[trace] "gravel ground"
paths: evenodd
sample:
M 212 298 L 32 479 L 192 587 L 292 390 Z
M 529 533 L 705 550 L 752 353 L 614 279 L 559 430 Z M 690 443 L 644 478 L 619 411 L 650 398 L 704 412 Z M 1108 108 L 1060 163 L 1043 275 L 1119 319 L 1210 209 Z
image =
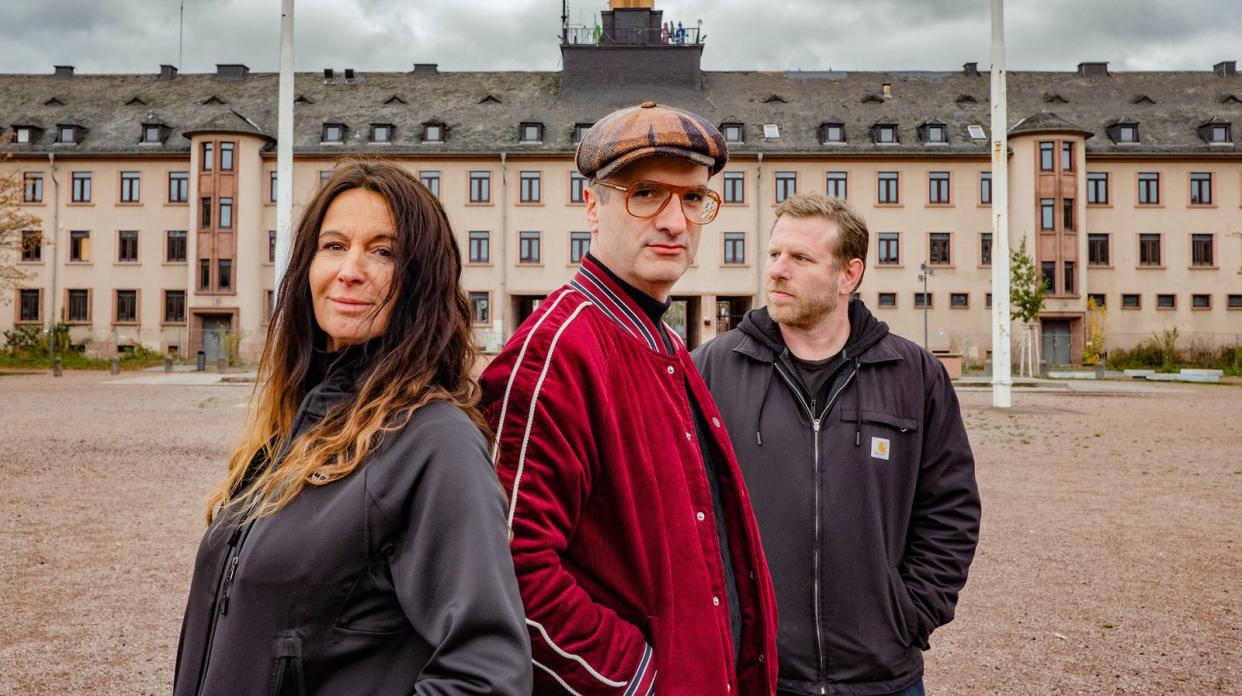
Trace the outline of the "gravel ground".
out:
M 1125 393 L 1017 393 L 1012 411 L 993 411 L 987 391 L 960 395 L 976 453 L 984 506 L 984 524 L 979 553 L 953 623 L 934 634 L 928 658 L 927 689 L 936 694 L 1242 694 L 1242 555 L 1239 551 L 1242 450 L 1242 387 L 1181 385 Z M 240 425 L 247 385 L 116 384 L 107 374 L 73 372 L 58 380 L 42 375 L 0 375 L 0 553 L 0 694 L 168 694 L 181 614 L 197 542 L 203 530 L 203 497 L 222 472 L 223 458 Z

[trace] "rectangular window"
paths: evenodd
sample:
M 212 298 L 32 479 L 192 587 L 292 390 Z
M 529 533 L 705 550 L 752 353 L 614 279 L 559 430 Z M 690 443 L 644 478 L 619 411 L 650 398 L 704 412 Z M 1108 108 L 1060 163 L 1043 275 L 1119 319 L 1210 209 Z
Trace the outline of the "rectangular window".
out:
M 387 124 L 373 124 L 371 131 L 371 141 L 377 143 L 387 143 L 391 142 L 392 130 L 392 126 Z
M 1066 260 L 1063 264 L 1063 289 L 1066 294 L 1074 294 L 1076 291 L 1075 276 L 1075 262 Z
M 42 261 L 42 235 L 41 231 L 35 230 L 23 230 L 21 233 L 21 253 L 20 257 L 22 262 L 33 263 Z
M 589 251 L 591 239 L 591 233 L 584 231 L 574 231 L 570 233 L 570 263 L 580 263 L 583 258 Z
M 1103 293 L 1090 293 L 1088 296 L 1089 300 L 1092 301 L 1097 308 L 1106 308 L 1106 295 Z
M 1242 294 L 1229 294 L 1227 297 L 1227 308 L 1232 309 L 1242 309 Z
M 776 202 L 779 203 L 796 194 L 796 172 L 783 172 L 779 171 L 775 173 L 775 188 Z
M 274 290 L 265 290 L 264 315 L 263 323 L 268 324 L 270 323 L 275 311 L 275 300 L 276 294 Z
M 585 203 L 584 190 L 588 184 L 588 179 L 576 171 L 570 172 L 570 202 L 576 204 Z M 728 176 L 726 173 L 726 181 Z
M 201 198 L 200 213 L 200 228 L 206 230 L 211 228 L 212 224 L 212 200 L 208 197 Z
M 164 323 L 184 323 L 186 319 L 186 299 L 184 290 L 164 290 Z
M 948 172 L 930 172 L 928 184 L 929 188 L 929 196 L 928 203 L 934 205 L 945 205 L 950 204 L 950 178 Z
M 1192 173 L 1190 176 L 1190 203 L 1193 205 L 1208 205 L 1212 204 L 1212 173 Z
M 168 180 L 168 201 L 172 203 L 183 203 L 188 202 L 189 182 L 189 177 L 187 172 L 170 172 Z
M 166 263 L 185 263 L 187 259 L 187 232 L 183 230 L 170 230 L 166 232 Z
M 1049 172 L 1054 171 L 1054 143 L 1049 141 L 1039 142 L 1040 170 Z
M 943 232 L 929 234 L 929 255 L 928 257 L 930 265 L 951 265 L 951 233 Z
M 1156 298 L 1157 300 L 1157 309 L 1176 309 L 1176 294 L 1157 294 Z
M 268 263 L 275 263 L 276 251 L 276 242 L 277 230 L 269 230 L 268 241 Z
M 534 123 L 523 123 L 520 127 L 520 141 L 524 143 L 537 143 L 542 141 L 542 124 Z
M 441 194 L 440 187 L 440 171 L 420 171 L 419 175 L 421 183 L 439 200 Z
M 277 170 L 271 170 L 269 173 L 269 202 L 276 203 L 278 199 L 278 174 Z
M 541 173 L 536 171 L 522 171 L 520 174 L 520 203 L 539 203 L 541 200 Z
M 1088 266 L 1110 266 L 1110 236 L 1105 233 L 1093 233 L 1088 235 Z
M 743 142 L 743 128 L 742 124 L 722 124 L 721 129 L 727 143 L 739 143 Z
M 992 176 L 990 171 L 980 173 L 980 182 L 979 201 L 981 205 L 991 205 L 992 201 Z
M 1041 276 L 1046 292 L 1051 293 L 1055 292 L 1056 285 L 1055 281 L 1056 269 L 1056 265 L 1055 261 L 1043 261 L 1041 264 Z
M 423 142 L 443 142 L 445 130 L 442 124 L 434 123 L 423 124 Z
M 199 260 L 199 291 L 209 291 L 211 287 L 210 259 L 203 258 Z
M 1211 309 L 1211 294 L 1192 294 L 1192 309 Z
M 1160 202 L 1160 190 L 1159 181 L 1160 175 L 1157 173 L 1140 173 L 1138 176 L 1138 203 L 1141 205 L 1158 205 Z
M 490 202 L 490 172 L 484 171 L 471 171 L 469 175 L 470 191 L 469 201 L 472 203 L 486 203 Z
M 1063 231 L 1069 232 L 1075 230 L 1074 219 L 1074 198 L 1062 198 L 1063 222 Z
M 61 143 L 76 143 L 76 139 L 77 129 L 73 126 L 58 126 L 58 137 L 56 142 Z
M 900 233 L 896 232 L 882 232 L 878 234 L 878 250 L 877 265 L 900 265 Z
M 160 143 L 162 139 L 161 128 L 159 125 L 144 125 L 142 128 L 142 143 Z
M 140 176 L 138 172 L 130 171 L 124 171 L 120 173 L 121 196 L 121 203 L 136 203 L 140 201 Z
M 933 293 L 914 292 L 914 308 L 930 308 L 934 306 L 933 300 L 934 296 Z
M 70 232 L 70 241 L 69 260 L 72 262 L 81 262 L 85 263 L 91 261 L 91 248 L 90 231 L 82 230 L 74 230 Z
M 343 142 L 344 134 L 344 127 L 340 124 L 324 124 L 322 130 L 322 136 L 321 141 L 325 143 L 339 143 Z
M 217 280 L 218 286 L 218 290 L 223 291 L 228 291 L 232 289 L 232 259 L 218 259 L 217 264 L 217 271 L 218 275 Z
M 577 144 L 581 143 L 582 139 L 589 130 L 593 124 L 582 123 L 578 123 L 574 125 L 573 136 L 573 144 L 577 145 Z
M 42 289 L 19 289 L 19 322 L 41 322 L 41 301 Z
M 41 203 L 43 200 L 43 173 L 25 173 L 23 176 L 23 203 Z
M 826 195 L 838 198 L 843 200 L 847 199 L 847 172 L 828 172 L 826 176 Z
M 1074 148 L 1073 143 L 1067 142 L 1062 142 L 1062 170 L 1067 172 L 1074 171 Z
M 233 226 L 233 199 L 230 197 L 221 197 L 219 205 L 219 228 L 224 229 L 231 229 Z
M 469 300 L 472 316 L 472 322 L 477 325 L 485 325 L 490 324 L 490 298 L 488 292 L 481 292 L 473 291 L 469 293 Z
M 897 303 L 897 297 L 896 293 L 890 292 L 880 292 L 878 295 L 878 305 L 881 307 L 896 307 Z
M 1040 229 L 1046 231 L 1050 231 L 1055 229 L 1054 199 L 1048 198 L 1044 198 L 1040 200 Z
M 526 264 L 537 264 L 541 263 L 541 232 L 537 231 L 519 231 L 519 263 Z
M 468 259 L 469 263 L 476 263 L 481 264 L 490 263 L 490 232 L 486 231 L 470 231 L 468 234 L 468 242 L 469 250 Z
M 1122 302 L 1121 305 L 1123 309 L 1137 309 L 1141 308 L 1141 300 L 1139 294 L 1122 294 L 1121 298 Z
M 69 289 L 67 295 L 68 301 L 66 310 L 67 322 L 90 322 L 90 291 L 87 289 Z
M 969 308 L 969 293 L 961 293 L 955 292 L 950 294 L 950 308 Z
M 214 168 L 214 144 L 211 142 L 204 142 L 201 149 L 202 159 L 202 171 L 212 171 Z
M 137 323 L 137 290 L 117 290 L 115 296 L 115 308 L 114 323 Z
M 980 266 L 992 266 L 992 250 L 993 246 L 992 241 L 993 237 L 993 233 L 989 232 L 980 233 Z
M 1207 233 L 1207 234 L 1191 234 L 1192 258 L 1192 266 L 1201 267 L 1212 267 L 1215 265 L 1214 260 L 1214 234 Z
M 1157 267 L 1162 265 L 1161 254 L 1161 235 L 1156 233 L 1139 234 L 1139 266 L 1155 266 Z
M 897 172 L 879 172 L 877 176 L 878 189 L 877 194 L 877 200 L 879 204 L 884 204 L 895 205 L 899 204 L 899 177 Z
M 1091 205 L 1107 205 L 1109 202 L 1109 174 L 1102 172 L 1089 172 L 1087 175 L 1087 203 Z
M 833 143 L 840 143 L 845 141 L 844 129 L 842 124 L 838 124 L 834 123 L 830 124 L 826 123 L 821 126 L 821 139 L 824 144 Z
M 73 172 L 71 179 L 72 181 L 71 202 L 78 203 L 90 203 L 92 195 L 91 189 L 92 177 L 90 172 Z
M 745 180 L 743 172 L 725 172 L 723 179 L 724 188 L 723 197 L 723 202 L 728 203 L 741 204 L 745 202 Z
M 985 294 L 985 305 L 987 309 L 991 309 L 993 306 L 993 295 L 990 291 Z
M 137 263 L 139 259 L 138 254 L 138 247 L 139 235 L 137 230 L 122 230 L 118 232 L 118 253 L 117 260 L 121 263 Z
M 896 126 L 885 125 L 876 127 L 874 136 L 875 142 L 887 144 L 897 142 Z
M 745 264 L 745 232 L 726 232 L 724 235 L 724 251 L 723 262 L 726 264 Z
M 335 172 L 332 170 L 321 170 L 319 173 L 319 184 L 320 188 L 325 187 L 332 177 Z

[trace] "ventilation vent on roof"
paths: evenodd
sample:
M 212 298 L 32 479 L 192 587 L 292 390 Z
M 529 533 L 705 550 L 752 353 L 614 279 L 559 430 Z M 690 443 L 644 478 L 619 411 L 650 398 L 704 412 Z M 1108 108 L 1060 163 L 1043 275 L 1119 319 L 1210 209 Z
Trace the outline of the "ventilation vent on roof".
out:
M 227 102 L 216 95 L 212 95 L 212 96 L 202 102 L 203 105 L 220 104 L 220 105 L 227 104 Z
M 394 104 L 406 104 L 407 102 L 399 96 L 394 94 L 387 99 L 383 102 L 385 105 Z
M 763 103 L 787 103 L 786 99 L 777 94 L 773 94 L 763 100 Z
M 978 100 L 972 95 L 966 94 L 960 94 L 955 98 L 955 102 L 959 104 L 968 103 L 977 103 Z
M 312 104 L 315 102 L 310 99 L 303 94 L 299 94 L 295 99 L 295 103 L 300 104 Z
M 1051 104 L 1067 104 L 1069 100 L 1057 93 L 1045 93 L 1043 97 L 1044 101 Z
M 1225 104 L 1242 104 L 1242 98 L 1236 95 L 1232 94 L 1226 94 L 1220 99 L 1220 103 Z
M 492 94 L 488 94 L 479 100 L 478 104 L 491 103 L 502 103 L 500 99 Z
M 874 94 L 868 94 L 862 99 L 862 103 L 882 103 L 884 102 L 883 98 L 878 95 Z
M 62 106 L 65 104 L 61 100 L 54 96 L 44 102 L 44 106 Z
M 126 106 L 142 105 L 146 105 L 147 103 L 139 97 L 135 96 L 126 102 Z
M 1154 104 L 1156 103 L 1154 99 L 1147 95 L 1136 95 L 1131 101 L 1132 104 Z

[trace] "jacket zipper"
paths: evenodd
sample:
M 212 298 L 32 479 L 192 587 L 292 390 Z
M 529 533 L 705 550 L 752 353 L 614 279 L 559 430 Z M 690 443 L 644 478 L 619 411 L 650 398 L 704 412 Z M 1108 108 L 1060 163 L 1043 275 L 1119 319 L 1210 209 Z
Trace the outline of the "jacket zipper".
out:
M 209 627 L 200 670 L 200 676 L 196 694 L 202 695 L 206 679 L 214 638 L 219 617 L 227 613 L 231 585 L 236 573 L 242 547 L 253 524 L 252 521 L 234 529 L 230 536 L 226 563 L 222 566 L 217 588 L 217 595 L 211 611 L 211 622 Z
M 820 504 L 821 489 L 820 480 L 820 435 L 822 420 L 831 409 L 837 398 L 853 379 L 857 368 L 849 372 L 844 382 L 830 397 L 819 417 L 815 416 L 816 399 L 813 398 L 809 404 L 805 400 L 800 389 L 780 367 L 779 363 L 773 366 L 793 391 L 806 410 L 812 424 L 813 432 L 814 471 L 815 485 L 814 504 L 813 595 L 813 609 L 815 616 L 815 628 L 818 668 L 818 681 L 823 682 L 826 670 L 820 616 L 820 596 L 821 523 Z M 826 694 L 826 686 L 820 686 L 820 695 Z

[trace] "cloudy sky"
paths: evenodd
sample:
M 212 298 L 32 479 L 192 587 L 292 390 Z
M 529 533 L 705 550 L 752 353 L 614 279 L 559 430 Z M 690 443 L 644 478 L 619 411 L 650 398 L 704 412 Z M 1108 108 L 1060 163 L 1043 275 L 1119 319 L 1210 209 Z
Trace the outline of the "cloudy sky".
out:
M 949 70 L 969 61 L 990 65 L 988 0 L 659 0 L 666 18 L 692 27 L 701 19 L 706 38 L 705 69 L 788 69 Z M 160 63 L 179 64 L 183 72 L 211 72 L 217 62 L 242 62 L 255 71 L 278 70 L 279 0 L 184 0 L 183 58 L 178 59 L 179 0 L 0 0 L 0 73 L 47 73 L 53 64 L 73 64 L 79 73 L 156 72 Z M 295 0 L 296 70 L 354 67 L 360 70 L 408 70 L 414 62 L 436 62 L 445 70 L 558 70 L 561 1 L 555 0 Z M 1006 0 L 1008 64 L 1014 70 L 1072 70 L 1079 61 L 1109 61 L 1113 70 L 1178 69 L 1206 70 L 1217 61 L 1242 59 L 1242 16 L 1236 0 Z M 607 0 L 570 0 L 570 23 L 593 25 Z

